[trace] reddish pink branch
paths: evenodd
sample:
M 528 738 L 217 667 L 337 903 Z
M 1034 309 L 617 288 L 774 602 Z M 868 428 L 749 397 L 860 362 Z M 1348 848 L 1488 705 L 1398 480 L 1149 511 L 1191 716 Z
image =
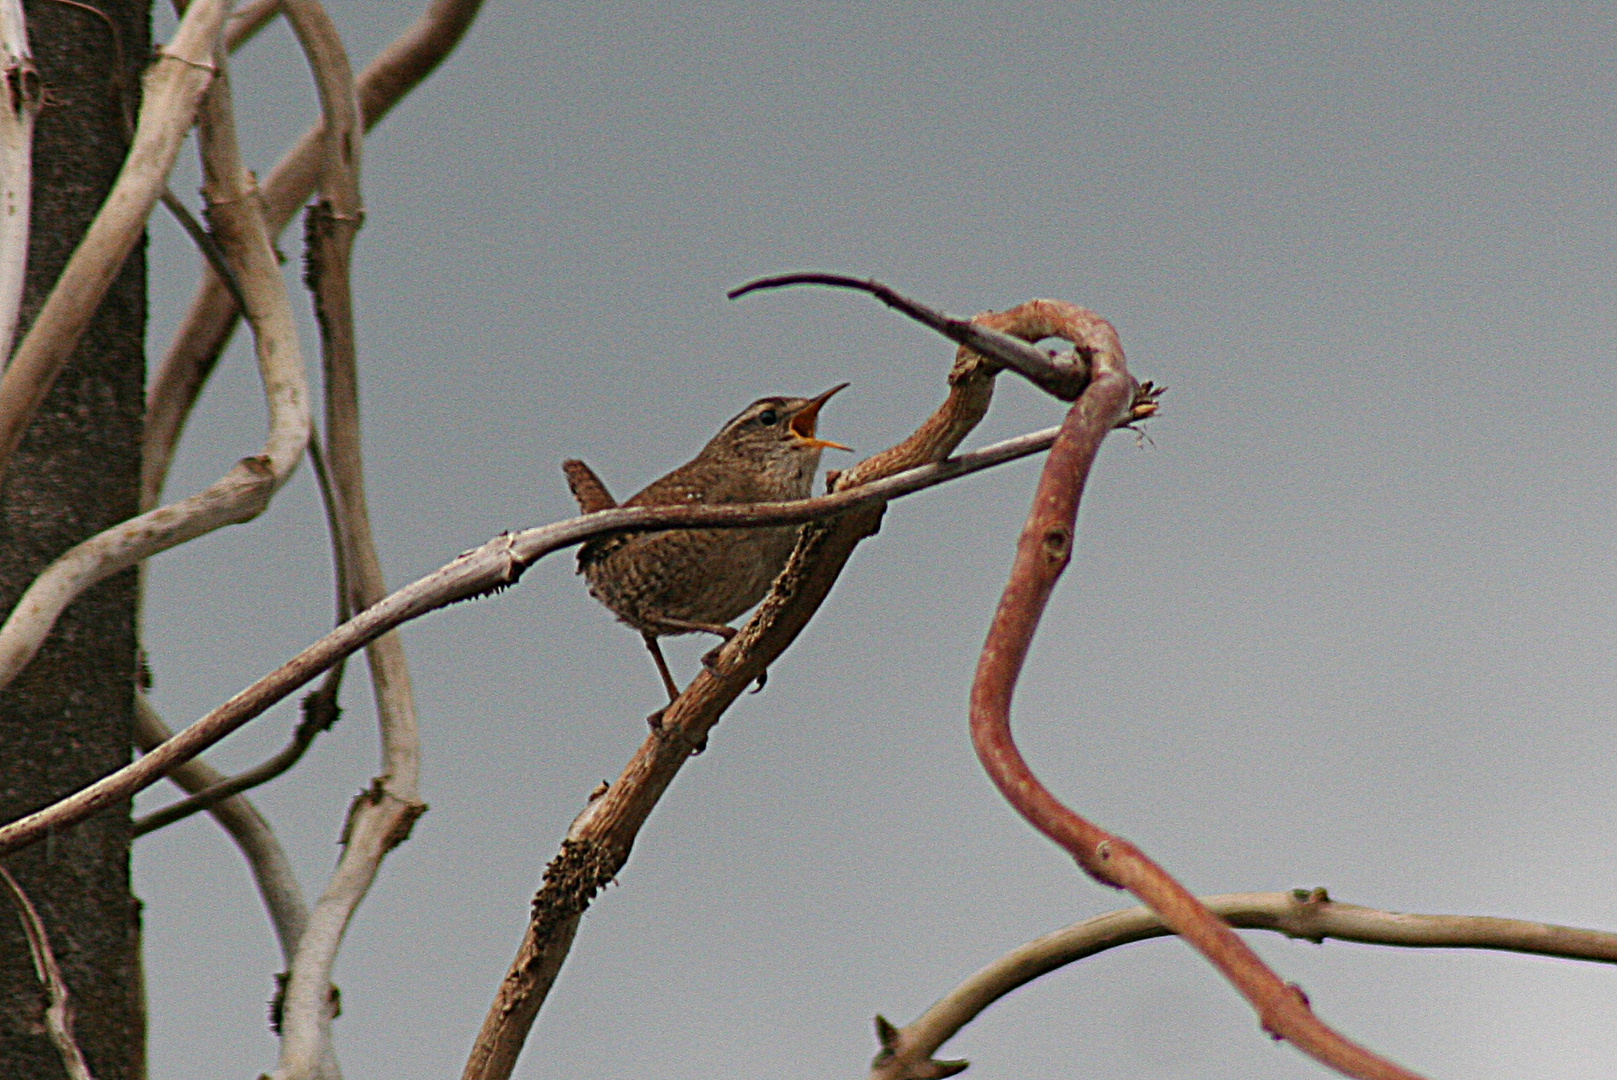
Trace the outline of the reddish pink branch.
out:
M 1092 381 L 1070 411 L 1045 465 L 1029 517 L 1020 538 L 1013 568 L 982 652 L 971 695 L 971 735 L 980 760 L 1000 791 L 1029 822 L 1074 856 L 1084 870 L 1103 883 L 1127 890 L 1151 907 L 1167 926 L 1201 952 L 1255 1006 L 1265 1030 L 1342 1073 L 1363 1080 L 1421 1080 L 1418 1076 L 1341 1037 L 1313 1015 L 1303 991 L 1280 980 L 1230 927 L 1130 842 L 1111 834 L 1068 809 L 1035 776 L 1018 751 L 1010 731 L 1009 716 L 1014 687 L 1047 600 L 1070 558 L 1077 508 L 1087 476 L 1103 439 L 1124 418 L 1136 392 L 1114 329 L 1105 320 L 1083 309 L 1061 304 L 1067 326 L 995 327 L 1024 338 L 1028 332 L 1069 338 L 1091 363 Z

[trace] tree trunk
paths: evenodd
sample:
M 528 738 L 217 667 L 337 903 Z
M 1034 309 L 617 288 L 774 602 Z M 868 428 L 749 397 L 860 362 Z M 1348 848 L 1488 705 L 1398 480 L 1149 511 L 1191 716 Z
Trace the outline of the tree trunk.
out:
M 0 602 L 8 612 L 35 573 L 71 546 L 136 512 L 144 376 L 145 262 L 143 246 L 131 256 L 28 432 L 0 486 Z M 139 77 L 150 52 L 149 4 L 141 0 L 96 0 L 94 7 L 35 0 L 25 4 L 31 44 L 47 97 L 36 127 L 31 247 L 22 317 L 24 331 L 109 190 L 124 157 L 139 99 Z M 34 810 L 129 761 L 135 675 L 137 573 L 128 571 L 97 586 L 66 610 L 39 656 L 0 697 L 0 821 Z M 137 1080 L 144 1076 L 144 1008 L 139 955 L 139 910 L 129 884 L 129 807 L 125 804 L 5 860 L 39 910 L 71 995 L 78 1041 L 97 1080 Z M 0 909 L 0 1076 L 54 1080 L 65 1071 L 42 1026 L 44 996 L 13 912 Z

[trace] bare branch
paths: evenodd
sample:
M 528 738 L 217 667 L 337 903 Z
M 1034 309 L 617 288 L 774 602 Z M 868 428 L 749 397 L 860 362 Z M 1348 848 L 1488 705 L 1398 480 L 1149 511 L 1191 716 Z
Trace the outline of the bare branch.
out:
M 134 821 L 131 835 L 137 837 L 175 823 L 198 812 L 212 808 L 217 803 L 275 779 L 295 765 L 320 734 L 330 729 L 341 716 L 338 697 L 346 661 L 339 661 L 327 670 L 320 686 L 306 695 L 301 704 L 302 717 L 286 747 L 259 765 L 230 777 L 213 771 L 214 780 L 189 790 L 190 796 Z M 337 508 L 317 436 L 311 438 L 308 449 L 311 465 L 316 476 L 332 542 L 338 626 L 351 615 L 345 570 L 340 546 Z M 165 727 L 160 741 L 169 737 Z
M 1313 1015 L 1301 990 L 1285 983 L 1225 924 L 1200 905 L 1193 895 L 1131 843 L 1108 833 L 1066 807 L 1038 780 L 1019 753 L 1010 732 L 1010 707 L 1015 684 L 1045 605 L 1071 555 L 1077 509 L 1087 475 L 1104 437 L 1126 417 L 1140 389 L 1128 372 L 1114 328 L 1098 315 L 1073 305 L 1048 305 L 1024 321 L 1016 310 L 984 319 L 1030 341 L 1059 333 L 1086 348 L 1092 363 L 1092 380 L 1070 412 L 1047 459 L 1008 582 L 984 645 L 971 694 L 971 733 L 980 761 L 1003 795 L 1034 826 L 1074 856 L 1087 872 L 1104 884 L 1128 889 L 1159 913 L 1165 923 L 1200 952 L 1256 1007 L 1265 1030 L 1340 1072 L 1367 1080 L 1415 1080 L 1416 1075 L 1343 1038 Z
M 5 207 L 0 216 L 0 363 L 9 355 L 18 321 L 28 255 L 32 178 L 32 142 L 34 122 L 43 102 L 42 83 L 32 59 L 21 0 L 0 0 L 0 77 L 3 81 L 0 106 L 0 207 Z
M 245 309 L 247 302 L 241 287 L 223 252 L 214 238 L 183 203 L 166 186 L 160 196 L 160 200 L 197 247 L 213 271 L 220 279 L 236 303 Z
M 356 84 L 365 129 L 372 128 L 411 90 L 436 68 L 457 45 L 480 9 L 481 0 L 432 0 L 415 22 L 367 66 Z
M 787 503 L 617 508 L 495 538 L 372 605 L 174 736 L 152 752 L 64 799 L 0 827 L 0 856 L 42 840 L 48 831 L 74 824 L 157 782 L 172 769 L 230 734 L 325 670 L 384 633 L 439 607 L 510 587 L 534 561 L 595 537 L 626 532 L 681 528 L 732 528 L 798 523 L 837 515 L 861 506 L 881 503 L 1043 450 L 1055 440 L 1056 428 L 1007 440 L 959 457 L 906 471 L 857 489 Z
M 213 803 L 207 810 L 230 835 L 246 859 L 278 939 L 284 959 L 289 965 L 309 915 L 305 898 L 290 863 L 267 821 L 246 797 L 236 794 Z M 151 752 L 173 736 L 143 693 L 136 693 L 135 741 L 143 752 Z M 197 756 L 174 767 L 167 776 L 187 792 L 196 793 L 213 788 L 230 779 Z
M 0 865 L 0 879 L 7 887 L 19 914 L 38 978 L 47 991 L 47 1005 L 44 1016 L 46 1031 L 61 1058 L 65 1071 L 71 1080 L 95 1080 L 73 1034 L 73 1014 L 65 981 L 50 946 L 45 929 L 31 901 L 10 872 Z
M 310 64 L 322 106 L 322 121 L 318 129 L 322 152 L 319 167 L 319 186 L 328 201 L 333 203 L 339 216 L 357 218 L 361 211 L 358 178 L 363 144 L 356 88 L 347 52 L 331 19 L 318 0 L 281 0 L 281 6 Z
M 131 249 L 139 239 L 195 115 L 198 102 L 213 77 L 213 58 L 229 3 L 224 0 L 193 0 L 181 21 L 174 40 L 161 51 L 147 74 L 135 139 L 117 181 L 14 354 L 0 382 L 0 476 L 39 405 L 54 382 Z
M 1033 344 L 991 328 L 983 319 L 989 312 L 972 319 L 951 316 L 905 296 L 873 279 L 863 280 L 843 275 L 822 273 L 795 273 L 754 280 L 730 291 L 727 295 L 733 300 L 754 291 L 800 284 L 815 284 L 854 289 L 870 293 L 884 303 L 975 352 L 988 361 L 1014 370 L 1062 401 L 1073 401 L 1082 393 L 1090 378 L 1090 360 L 1083 343 L 1077 343 L 1077 354 L 1058 355 L 1036 348 Z M 1021 306 L 1016 310 L 1054 302 L 1035 300 Z
M 296 1076 L 317 1077 L 334 1058 L 329 1026 L 335 1007 L 330 993 L 329 963 L 312 965 L 306 959 L 313 943 L 330 942 L 333 920 L 330 886 L 311 912 L 298 942 L 288 976 L 288 989 L 283 1003 L 282 1061 L 284 1066 L 292 1046 L 299 1064 Z M 222 55 L 217 83 L 205 97 L 199 113 L 199 141 L 202 147 L 211 211 L 218 211 L 215 224 L 221 228 L 227 219 L 225 212 L 250 193 L 250 178 L 238 158 L 230 84 Z M 257 230 L 247 257 L 274 275 L 273 309 L 262 313 L 249 307 L 248 318 L 262 342 L 260 323 L 271 318 L 285 321 L 287 331 L 292 331 L 290 308 L 256 201 L 250 208 L 248 224 Z M 302 412 L 295 446 L 288 447 L 294 462 L 309 441 L 310 425 L 307 413 L 307 393 L 300 383 L 296 403 Z M 313 996 L 316 1003 L 305 1009 L 304 984 L 312 967 L 318 968 L 319 985 Z M 337 939 L 352 907 L 336 916 Z M 313 944 L 317 952 L 334 951 L 334 945 Z M 351 851 L 339 862 L 339 877 L 348 862 Z M 273 398 L 278 388 L 266 382 L 266 390 Z M 295 354 L 296 333 L 290 333 Z
M 238 310 L 222 284 L 212 274 L 206 274 L 148 392 L 148 416 L 144 435 L 141 507 L 155 507 L 175 448 L 190 410 L 236 325 Z M 356 82 L 363 127 L 370 129 L 453 50 L 479 10 L 482 0 L 434 0 L 409 28 L 367 67 Z M 261 197 L 270 234 L 277 237 L 318 184 L 323 143 L 322 125 L 309 130 L 262 183 Z
M 33 659 L 60 614 L 72 600 L 96 583 L 155 554 L 225 525 L 249 520 L 264 510 L 277 483 L 270 461 L 264 456 L 244 458 L 227 474 L 204 491 L 172 505 L 135 517 L 80 543 L 58 558 L 37 577 L 0 628 L 0 686 L 10 682 Z
M 196 790 L 187 797 L 133 821 L 131 836 L 137 838 L 185 819 L 276 778 L 294 766 L 318 735 L 329 729 L 338 717 L 339 711 L 330 702 L 330 698 L 315 691 L 305 698 L 302 717 L 287 745 L 260 764 L 232 776 L 221 775 L 210 785 Z
M 1235 927 L 1273 930 L 1291 937 L 1319 943 L 1328 938 L 1374 944 L 1418 948 L 1476 948 L 1617 963 L 1617 934 L 1520 920 L 1454 915 L 1423 915 L 1389 912 L 1330 900 L 1322 888 L 1281 893 L 1246 893 L 1198 898 L 1208 910 Z M 1034 940 L 993 961 L 947 993 L 915 1021 L 900 1030 L 878 1018 L 881 1049 L 871 1067 L 867 1080 L 930 1080 L 962 1070 L 964 1062 L 934 1060 L 932 1054 L 996 1000 L 1053 970 L 1112 948 L 1173 933 L 1149 907 L 1134 907 L 1097 916 Z
M 238 7 L 231 13 L 224 30 L 224 43 L 227 52 L 233 53 L 253 37 L 280 13 L 282 0 L 253 0 Z

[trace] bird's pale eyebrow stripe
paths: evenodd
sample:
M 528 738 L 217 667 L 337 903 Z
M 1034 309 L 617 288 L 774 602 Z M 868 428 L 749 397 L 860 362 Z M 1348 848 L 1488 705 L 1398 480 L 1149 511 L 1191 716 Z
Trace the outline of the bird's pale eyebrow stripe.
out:
M 767 409 L 781 409 L 788 399 L 775 397 L 762 399 L 750 405 L 724 424 L 726 429 Z

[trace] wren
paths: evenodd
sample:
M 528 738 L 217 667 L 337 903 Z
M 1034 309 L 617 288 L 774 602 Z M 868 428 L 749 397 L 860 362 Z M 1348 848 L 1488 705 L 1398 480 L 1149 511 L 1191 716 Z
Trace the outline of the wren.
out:
M 721 529 L 690 529 L 618 535 L 589 541 L 580 548 L 577 571 L 585 576 L 591 595 L 643 636 L 672 702 L 679 692 L 657 641 L 660 637 L 697 632 L 715 634 L 727 640 L 737 632 L 728 623 L 761 601 L 793 551 L 800 525 Z M 845 382 L 813 398 L 766 397 L 753 403 L 723 426 L 694 459 L 655 481 L 621 506 L 667 506 L 788 501 L 809 497 L 823 448 L 850 449 L 816 436 L 818 414 L 829 398 L 846 386 Z M 572 492 L 586 514 L 617 505 L 595 474 L 581 460 L 562 463 Z

